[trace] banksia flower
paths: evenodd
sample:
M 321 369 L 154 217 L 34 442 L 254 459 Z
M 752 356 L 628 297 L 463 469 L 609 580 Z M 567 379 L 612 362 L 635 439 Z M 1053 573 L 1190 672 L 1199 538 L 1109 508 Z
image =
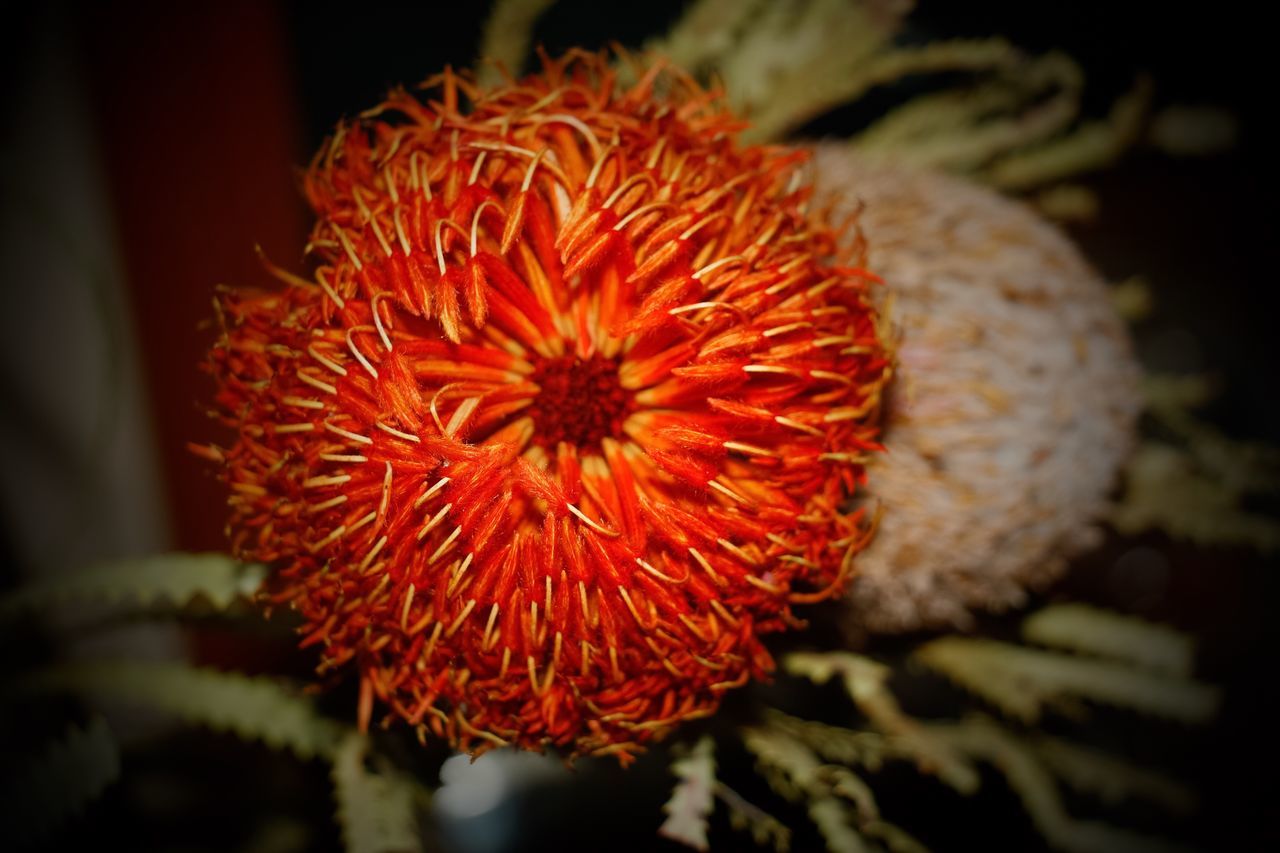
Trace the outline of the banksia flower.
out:
M 839 592 L 872 523 L 841 508 L 862 480 L 888 366 L 857 251 L 841 253 L 833 231 L 807 212 L 810 191 L 799 178 L 803 152 L 736 145 L 737 121 L 683 75 L 654 67 L 625 89 L 604 57 L 576 53 L 517 83 L 486 91 L 449 71 L 429 82 L 435 94 L 424 102 L 400 90 L 328 139 L 305 174 L 304 190 L 317 219 L 308 248 L 314 267 L 306 278 L 272 268 L 286 283 L 278 293 L 221 293 L 218 302 L 224 332 L 210 356 L 223 418 L 238 432 L 230 448 L 209 447 L 231 490 L 233 546 L 239 556 L 276 564 L 268 595 L 299 610 L 306 644 L 320 647 L 322 672 L 353 661 L 362 675 L 362 723 L 377 699 L 397 717 L 471 752 L 506 744 L 630 758 L 641 745 L 683 720 L 709 715 L 725 691 L 771 670 L 761 636 L 798 623 L 791 606 Z
M 890 507 L 872 545 L 859 557 L 859 576 L 850 591 L 852 630 L 894 631 L 968 624 L 971 610 L 997 610 L 1024 604 L 1027 588 L 1056 579 L 1071 556 L 1093 545 L 1119 470 L 1132 446 L 1140 402 L 1138 365 L 1104 283 L 1059 230 L 1025 206 L 967 181 L 867 158 L 844 146 L 822 145 L 814 156 L 817 192 L 839 196 L 838 208 L 858 209 L 871 264 L 887 281 L 880 293 L 893 301 L 887 317 L 898 329 L 896 378 L 883 425 L 886 449 L 870 466 L 875 499 Z

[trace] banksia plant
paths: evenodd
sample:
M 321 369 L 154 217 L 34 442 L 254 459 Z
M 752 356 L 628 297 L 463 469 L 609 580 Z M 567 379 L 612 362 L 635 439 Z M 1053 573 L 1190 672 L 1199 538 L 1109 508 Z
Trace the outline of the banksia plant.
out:
M 856 153 L 846 145 L 824 144 L 815 151 L 816 186 L 837 197 L 837 209 L 858 210 L 871 265 L 885 277 L 889 316 L 897 332 L 897 375 L 885 414 L 884 439 L 888 452 L 871 463 L 875 498 L 892 508 L 860 563 L 859 577 L 850 592 L 854 631 L 894 631 L 942 627 L 970 627 L 973 610 L 1001 610 L 1026 604 L 1027 590 L 1058 578 L 1070 558 L 1095 544 L 1121 469 L 1135 442 L 1141 372 L 1105 284 L 1064 234 L 1025 205 L 970 182 Z
M 224 291 L 216 299 L 223 331 L 210 356 L 221 417 L 236 433 L 229 447 L 207 446 L 231 490 L 233 552 L 274 566 L 266 596 L 301 613 L 304 645 L 319 647 L 322 672 L 350 664 L 360 670 L 362 725 L 378 703 L 405 722 L 473 753 L 504 744 L 629 758 L 679 722 L 712 713 L 724 693 L 773 668 L 761 636 L 799 624 L 791 608 L 841 592 L 875 523 L 866 511 L 845 512 L 874 451 L 881 392 L 890 370 L 857 240 L 844 241 L 811 210 L 800 151 L 737 144 L 738 122 L 712 94 L 671 68 L 638 68 L 636 84 L 622 87 L 606 57 L 579 52 L 544 64 L 541 73 L 487 90 L 449 71 L 428 82 L 425 101 L 401 89 L 333 134 L 304 175 L 305 194 L 316 216 L 305 277 L 271 267 L 285 285 L 275 292 Z

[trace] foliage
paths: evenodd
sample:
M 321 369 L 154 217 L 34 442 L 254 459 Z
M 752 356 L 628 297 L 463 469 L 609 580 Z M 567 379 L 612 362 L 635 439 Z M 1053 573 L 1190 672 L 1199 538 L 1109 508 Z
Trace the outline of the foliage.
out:
M 1065 784 L 1080 793 L 1095 796 L 1109 805 L 1132 799 L 1141 799 L 1155 804 L 1174 814 L 1185 815 L 1195 810 L 1195 795 L 1188 787 L 1167 777 L 1116 759 L 1112 756 L 1055 738 L 1035 736 L 1029 745 L 1044 765 Z
M 988 639 L 948 636 L 930 642 L 916 651 L 914 658 L 999 708 L 1002 712 L 1031 724 L 1039 719 L 1045 705 L 1071 709 L 1070 700 L 1085 699 L 1189 723 L 1205 723 L 1215 715 L 1220 699 L 1217 689 L 1191 680 L 1141 670 L 1124 664 L 1024 648 Z
M 971 756 L 990 762 L 1004 775 L 1038 830 L 1052 847 L 1066 853 L 1095 853 L 1099 851 L 1164 851 L 1181 849 L 1172 843 L 1097 822 L 1074 819 L 1066 813 L 1052 776 L 1021 741 L 985 718 L 976 716 L 950 726 L 935 726 L 934 731 L 951 745 Z
M 823 763 L 812 749 L 783 731 L 772 727 L 751 727 L 742 731 L 743 743 L 756 758 L 759 771 L 774 790 L 787 799 L 805 803 L 808 814 L 832 851 L 860 851 L 880 848 L 878 841 L 884 841 L 890 850 L 923 850 L 904 830 L 882 821 L 872 790 L 864 780 L 847 766 Z
M 728 807 L 731 826 L 736 830 L 748 830 L 757 846 L 771 845 L 776 853 L 786 853 L 790 848 L 791 832 L 783 823 L 757 806 L 747 801 L 731 788 L 717 781 L 714 790 L 717 797 Z
M 722 79 L 733 104 L 752 118 L 751 138 L 773 140 L 791 135 L 816 116 L 864 98 L 871 90 L 908 80 L 949 75 L 968 79 L 917 95 L 885 113 L 849 141 L 861 150 L 922 166 L 960 172 L 1007 190 L 1028 191 L 1109 165 L 1138 142 L 1146 129 L 1151 86 L 1144 78 L 1115 102 L 1107 118 L 1080 121 L 1084 75 L 1074 60 L 1058 52 L 1031 57 L 1001 38 L 934 40 L 917 46 L 901 43 L 909 4 L 882 0 L 792 0 L 770 4 L 701 0 L 662 38 L 651 41 L 648 47 L 703 76 Z M 1078 191 L 1068 209 L 1087 212 L 1093 203 L 1081 207 Z
M 273 748 L 290 750 L 302 758 L 331 757 L 341 735 L 342 726 L 321 716 L 311 701 L 282 686 L 279 680 L 199 668 L 180 663 L 119 660 L 70 663 L 36 673 L 24 681 L 27 688 L 78 692 L 96 698 L 142 705 L 174 714 L 188 722 L 235 734 L 241 738 L 260 741 Z
M 48 744 L 35 760 L 9 767 L 1 801 L 4 805 L 3 836 L 19 847 L 42 842 L 59 826 L 79 814 L 120 776 L 120 748 L 102 717 L 94 717 L 85 728 L 71 727 L 63 739 Z
M 741 729 L 742 742 L 756 759 L 758 772 L 779 796 L 802 805 L 831 850 L 920 850 L 917 840 L 879 817 L 872 776 L 888 761 L 912 761 L 923 774 L 935 776 L 965 796 L 979 790 L 975 762 L 990 763 L 1003 774 L 1042 836 L 1055 850 L 1176 850 L 1171 843 L 1108 824 L 1072 817 L 1063 805 L 1059 783 L 1112 804 L 1131 798 L 1145 799 L 1175 814 L 1185 814 L 1194 807 L 1194 795 L 1184 785 L 1122 759 L 1040 734 L 1020 734 L 978 713 L 957 721 L 917 720 L 902 709 L 888 687 L 889 668 L 875 660 L 843 651 L 795 653 L 784 659 L 787 672 L 823 684 L 837 679 L 863 718 L 845 726 L 801 719 L 774 709 L 767 710 L 761 723 Z M 1190 641 L 1178 631 L 1106 611 L 1071 604 L 1047 607 L 1024 620 L 1024 636 L 1034 641 L 1114 658 L 1101 660 L 952 635 L 925 643 L 912 657 L 948 675 L 1021 722 L 1033 722 L 1046 704 L 1062 705 L 1065 699 L 1087 698 L 1185 722 L 1204 722 L 1217 707 L 1217 690 L 1190 679 Z
M 847 693 L 874 728 L 886 734 L 894 735 L 900 751 L 913 757 L 922 771 L 933 774 L 960 793 L 972 793 L 977 789 L 978 781 L 975 771 L 943 743 L 936 740 L 916 721 L 904 714 L 885 683 L 890 672 L 888 667 L 861 656 L 846 652 L 800 653 L 789 656 L 785 663 L 787 671 L 794 675 L 802 675 L 819 684 L 826 682 L 834 675 L 840 675 Z
M 1075 61 L 1059 52 L 1031 57 L 1002 38 L 934 40 L 921 44 L 904 44 L 902 36 L 911 4 L 889 0 L 784 0 L 780 2 L 695 0 L 667 33 L 649 40 L 646 49 L 701 77 L 722 81 L 733 106 L 752 120 L 744 138 L 768 142 L 790 136 L 811 120 L 838 107 L 859 101 L 874 89 L 917 78 L 948 79 L 943 87 L 914 96 L 887 112 L 850 140 L 859 149 L 919 165 L 966 173 L 1007 190 L 1027 191 L 1109 165 L 1138 142 L 1147 128 L 1150 82 L 1140 79 L 1128 93 L 1116 100 L 1107 118 L 1080 121 L 1084 75 Z M 484 33 L 480 55 L 500 59 L 510 68 L 518 68 L 527 54 L 533 25 L 551 3 L 546 0 L 506 0 L 497 4 Z M 1175 125 L 1168 147 L 1186 147 Z M 492 69 L 481 66 L 481 78 L 493 78 Z M 1082 209 L 1076 198 L 1069 209 Z M 969 83 L 949 82 L 958 76 Z
M 495 83 L 501 79 L 499 67 L 514 75 L 518 75 L 531 43 L 533 26 L 541 14 L 554 4 L 554 0 L 496 0 L 486 21 L 478 54 L 482 62 L 477 72 L 483 83 Z
M 1249 498 L 1280 493 L 1280 450 L 1264 444 L 1232 439 L 1197 418 L 1192 411 L 1212 398 L 1213 386 L 1204 376 L 1148 376 L 1145 387 L 1147 410 L 1155 424 L 1169 436 L 1168 440 L 1149 438 L 1136 451 L 1125 472 L 1125 490 L 1109 521 L 1121 533 L 1132 534 L 1153 528 L 1200 545 L 1231 545 L 1251 547 L 1266 554 L 1280 550 L 1280 520 L 1243 508 Z
M 1004 190 L 1024 190 L 1111 165 L 1138 141 L 1145 122 L 1151 95 L 1151 83 L 1143 77 L 1134 86 L 1131 91 L 1116 101 L 1106 119 L 1087 122 L 1068 135 L 1048 140 L 1024 150 L 1013 151 L 984 170 L 979 177 Z
M 658 830 L 660 834 L 699 850 L 709 850 L 707 838 L 707 818 L 712 811 L 715 780 L 714 740 L 704 735 L 687 755 L 676 759 L 671 766 L 671 772 L 680 780 L 674 788 L 671 796 L 662 809 L 669 816 Z
M 725 10 L 725 3 L 695 4 L 664 41 L 651 45 L 656 52 L 668 55 L 676 62 L 695 71 L 712 72 L 724 80 L 733 106 L 751 116 L 753 127 L 747 132 L 753 141 L 777 138 L 817 114 L 870 88 L 885 69 L 865 68 L 896 29 L 900 15 L 873 8 L 873 4 L 851 4 L 836 0 L 788 0 L 772 3 L 746 4 L 719 28 L 728 35 L 717 44 L 723 48 L 713 55 L 710 42 L 699 46 L 690 32 L 695 23 L 705 26 L 712 10 Z
M 1195 648 L 1190 637 L 1167 626 L 1155 624 L 1135 617 L 1118 614 L 1080 603 L 1069 603 L 1046 607 L 1033 614 L 1022 622 L 1022 638 L 1028 642 L 1108 658 L 1172 676 L 1186 677 L 1191 674 Z
M 914 98 L 878 119 L 872 127 L 854 137 L 854 144 L 864 152 L 888 155 L 909 148 L 914 164 L 931 168 L 970 171 L 981 167 L 1012 143 L 1033 134 L 1051 134 L 1066 127 L 1077 113 L 1084 78 L 1078 66 L 1063 54 L 1053 53 L 1028 61 L 1023 73 L 1015 80 L 1003 77 L 968 90 L 947 90 Z M 1018 65 L 1017 53 L 1009 45 L 995 42 L 991 67 Z M 1043 96 L 1044 100 L 1025 115 L 1003 114 L 1029 95 Z
M 737 830 L 747 829 L 757 845 L 771 845 L 777 853 L 784 853 L 789 849 L 791 833 L 785 825 L 716 779 L 715 742 L 710 736 L 702 736 L 687 754 L 679 753 L 670 770 L 679 780 L 662 810 L 669 815 L 659 830 L 659 834 L 698 850 L 710 850 L 707 834 L 709 817 L 714 807 L 714 799 L 720 799 L 729 808 L 731 824 Z
M 219 610 L 227 610 L 234 602 L 252 596 L 265 576 L 265 567 L 241 563 L 224 554 L 170 553 L 94 565 L 76 571 L 45 576 L 0 600 L 0 618 L 11 618 L 19 613 L 69 603 L 96 603 L 148 609 L 164 605 L 181 607 L 203 599 Z
M 336 814 L 348 853 L 412 853 L 423 849 L 415 814 L 415 784 L 401 773 L 387 769 L 375 772 L 369 768 L 369 744 L 365 736 L 350 731 L 339 743 L 333 754 L 332 778 L 337 806 Z

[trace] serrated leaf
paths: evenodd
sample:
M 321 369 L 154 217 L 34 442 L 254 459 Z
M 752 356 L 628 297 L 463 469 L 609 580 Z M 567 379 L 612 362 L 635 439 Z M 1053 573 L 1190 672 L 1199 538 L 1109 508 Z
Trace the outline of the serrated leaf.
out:
M 807 653 L 789 654 L 783 663 L 788 673 L 809 678 L 819 685 L 839 676 L 849 695 L 859 709 L 878 730 L 894 736 L 901 751 L 914 757 L 922 770 L 936 774 L 941 781 L 961 793 L 969 794 L 977 789 L 979 781 L 975 770 L 951 750 L 931 737 L 921 725 L 904 713 L 886 684 L 890 668 L 868 658 L 847 652 Z
M 1026 648 L 987 639 L 948 636 L 930 642 L 915 651 L 912 657 L 1000 708 L 1003 712 L 1029 723 L 1037 720 L 1046 704 L 1081 698 L 1187 723 L 1202 723 L 1214 717 L 1221 698 L 1217 688 L 1194 681 L 1157 674 L 1112 662 Z
M 1118 660 L 1170 675 L 1186 677 L 1191 674 L 1194 655 L 1194 643 L 1190 636 L 1172 628 L 1078 603 L 1047 606 L 1022 622 L 1022 637 L 1029 642 Z
M 37 759 L 19 768 L 7 768 L 15 775 L 5 779 L 3 795 L 4 810 L 3 837 L 19 846 L 38 843 L 59 827 L 83 812 L 120 775 L 120 756 L 116 741 L 104 720 L 95 717 L 86 728 L 72 728 L 63 739 L 48 745 Z
M 766 718 L 769 725 L 807 745 L 825 760 L 852 766 L 859 766 L 874 772 L 880 769 L 888 758 L 914 758 L 909 748 L 902 745 L 897 737 L 870 730 L 857 730 L 794 717 L 771 708 L 766 711 Z
M 659 829 L 659 834 L 701 851 L 708 850 L 707 820 L 713 809 L 713 794 L 715 783 L 714 741 L 708 736 L 703 736 L 689 754 L 674 761 L 670 771 L 680 780 L 674 787 L 671 796 L 662 809 L 669 816 Z
M 1188 814 L 1195 808 L 1196 798 L 1193 790 L 1168 777 L 1104 753 L 1082 747 L 1056 738 L 1038 737 L 1031 744 L 1038 757 L 1051 772 L 1074 790 L 1097 798 L 1110 805 L 1129 799 L 1141 799 L 1155 804 L 1175 814 Z
M 133 605 L 144 609 L 159 605 L 182 606 L 202 597 L 219 610 L 229 608 L 234 601 L 252 596 L 265 576 L 265 567 L 255 564 L 243 564 L 226 555 L 213 553 L 172 553 L 98 564 L 74 571 L 41 578 L 0 599 L 0 618 L 8 618 L 22 612 L 74 602 Z
M 554 0 L 498 0 L 492 6 L 483 28 L 483 33 L 477 56 L 483 61 L 477 68 L 479 79 L 486 84 L 495 84 L 501 80 L 501 76 L 489 62 L 500 63 L 508 73 L 519 77 L 533 38 L 534 27 L 544 12 L 553 5 Z
M 287 748 L 303 758 L 330 756 L 344 728 L 337 723 L 320 715 L 312 702 L 275 680 L 168 662 L 107 661 L 72 664 L 37 673 L 25 682 L 34 689 L 65 690 L 150 706 L 176 715 L 188 722 L 203 725 L 247 739 L 259 740 L 273 748 Z
M 850 821 L 849 808 L 841 801 L 833 797 L 821 797 L 811 801 L 808 808 L 808 814 L 825 840 L 829 853 L 865 853 L 868 848 L 860 833 L 851 826 Z
M 849 695 L 857 704 L 882 692 L 890 671 L 885 665 L 860 655 L 848 652 L 798 652 L 787 656 L 785 664 L 786 671 L 791 674 L 805 677 L 817 684 L 825 683 L 835 676 L 839 677 Z
M 928 849 L 916 839 L 900 827 L 882 820 L 878 820 L 864 824 L 861 828 L 865 836 L 882 842 L 885 848 L 890 853 L 928 853 Z
M 857 853 L 866 849 L 863 837 L 853 824 L 854 820 L 878 821 L 878 810 L 872 793 L 865 783 L 847 768 L 836 765 L 824 765 L 805 744 L 772 727 L 754 727 L 743 730 L 743 744 L 755 757 L 762 776 L 774 791 L 788 800 L 806 803 L 808 814 L 825 839 L 829 850 Z
M 1103 167 L 1112 163 L 1138 140 L 1151 100 L 1151 86 L 1149 78 L 1140 77 L 1131 90 L 1115 100 L 1106 119 L 1084 122 L 1067 134 L 1024 147 L 1001 158 L 980 174 L 980 178 L 1003 190 L 1010 191 L 1025 190 Z
M 686 7 L 685 11 L 661 40 L 652 40 L 646 47 L 668 58 L 679 67 L 694 70 L 720 58 L 722 54 L 731 49 L 746 30 L 753 24 L 765 5 L 764 0 L 696 0 Z
M 1160 529 L 1172 536 L 1202 545 L 1235 545 L 1251 547 L 1265 554 L 1280 550 L 1280 523 L 1268 515 L 1246 511 L 1241 507 L 1248 494 L 1274 490 L 1275 483 L 1250 482 L 1276 476 L 1273 471 L 1263 474 L 1260 463 L 1247 468 L 1243 465 L 1249 454 L 1249 446 L 1223 441 L 1214 443 L 1202 441 L 1203 450 L 1184 450 L 1162 442 L 1145 441 L 1133 455 L 1125 471 L 1126 491 L 1107 519 L 1121 533 L 1136 534 L 1149 529 Z M 1211 451 L 1222 456 L 1208 464 L 1196 455 L 1207 456 Z
M 1051 846 L 1067 853 L 1096 853 L 1100 851 L 1123 851 L 1137 853 L 1168 853 L 1182 848 L 1167 840 L 1144 835 L 1100 822 L 1075 819 L 1066 812 L 1053 779 L 1026 745 L 991 721 L 981 717 L 974 717 L 955 725 L 934 727 L 935 733 L 955 747 L 975 757 L 989 762 L 999 770 L 1020 800 L 1036 828 Z
M 791 831 L 777 819 L 745 799 L 735 791 L 722 783 L 716 782 L 715 795 L 728 807 L 731 826 L 736 830 L 748 829 L 756 845 L 772 844 L 776 853 L 785 853 L 789 850 Z
M 332 776 L 337 807 L 336 814 L 348 853 L 417 853 L 423 849 L 414 809 L 415 787 L 411 780 L 394 771 L 375 773 L 367 768 L 368 741 L 362 734 L 351 732 L 341 740 L 334 753 Z
M 821 763 L 807 746 L 773 727 L 751 727 L 742 731 L 743 746 L 756 757 L 758 767 L 766 781 L 775 792 L 786 799 L 796 801 L 803 799 L 810 790 L 826 790 L 819 776 Z

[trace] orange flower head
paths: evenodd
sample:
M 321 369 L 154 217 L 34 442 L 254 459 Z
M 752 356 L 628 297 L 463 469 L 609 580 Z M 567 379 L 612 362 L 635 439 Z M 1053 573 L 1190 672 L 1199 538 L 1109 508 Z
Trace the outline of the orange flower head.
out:
M 790 608 L 838 592 L 871 525 L 840 508 L 861 479 L 889 366 L 856 257 L 839 256 L 832 230 L 808 212 L 802 152 L 736 144 L 737 120 L 681 73 L 655 65 L 623 87 L 606 57 L 575 53 L 518 82 L 488 91 L 449 71 L 429 82 L 435 96 L 423 101 L 402 90 L 336 131 L 306 171 L 304 188 L 317 220 L 306 250 L 314 265 L 306 278 L 272 268 L 286 283 L 277 293 L 226 292 L 218 298 L 224 333 L 210 354 L 220 412 L 238 434 L 231 447 L 203 449 L 220 463 L 231 491 L 233 547 L 238 556 L 276 564 L 267 595 L 300 611 L 306 644 L 320 647 L 323 672 L 354 660 L 362 677 L 361 722 L 367 723 L 375 697 L 395 716 L 473 752 L 504 744 L 618 756 L 623 761 L 676 723 L 712 713 L 724 692 L 772 669 L 760 636 L 798 623 Z

